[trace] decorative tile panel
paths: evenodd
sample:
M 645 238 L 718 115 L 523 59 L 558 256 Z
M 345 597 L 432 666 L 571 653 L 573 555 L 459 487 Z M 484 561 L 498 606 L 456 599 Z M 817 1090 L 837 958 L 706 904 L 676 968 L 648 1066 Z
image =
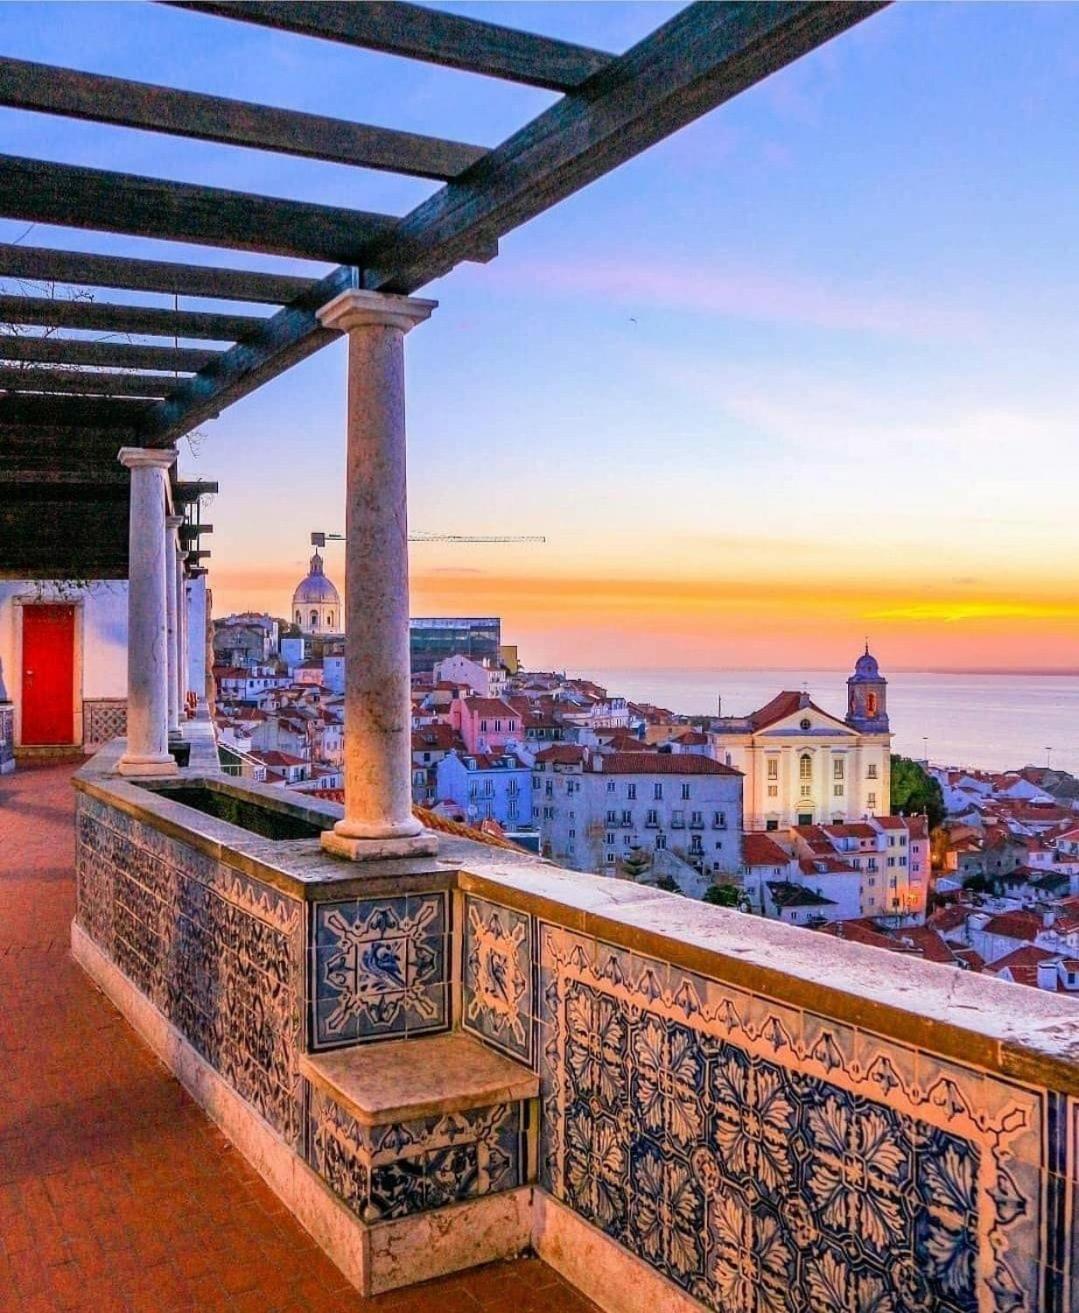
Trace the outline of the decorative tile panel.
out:
M 127 734 L 127 699 L 83 699 L 83 743 L 85 747 L 100 746 Z
M 302 1128 L 298 1103 L 302 978 L 302 904 L 164 835 L 127 815 L 81 795 L 77 820 L 77 921 L 93 941 L 248 1103 L 291 1143 L 297 1143 Z
M 446 939 L 448 896 L 445 892 L 362 900 L 315 903 L 312 920 L 312 1048 L 325 1049 L 404 1034 L 430 1033 L 447 1029 L 449 1021 Z
M 1047 1228 L 1060 1226 L 1058 1195 L 1038 1170 L 1045 1119 L 1044 1094 L 958 1065 L 939 1062 L 831 1020 L 794 1013 L 765 999 L 546 924 L 540 927 L 540 1064 L 543 1105 L 540 1181 L 557 1197 L 717 1313 L 1053 1313 L 1067 1308 L 1065 1266 L 1048 1265 Z
M 347 1206 L 367 1223 L 405 1216 L 518 1186 L 524 1182 L 527 1165 L 523 1105 L 515 1103 L 372 1127 L 361 1126 L 326 1093 L 309 1084 L 308 1163 Z
M 525 913 L 466 895 L 462 947 L 462 1026 L 510 1056 L 533 1065 L 533 940 L 531 918 Z

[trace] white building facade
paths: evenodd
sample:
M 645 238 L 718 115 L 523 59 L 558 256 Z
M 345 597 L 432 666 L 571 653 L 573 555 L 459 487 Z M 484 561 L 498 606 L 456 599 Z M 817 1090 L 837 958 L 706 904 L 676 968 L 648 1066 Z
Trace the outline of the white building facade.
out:
M 584 872 L 611 873 L 628 854 L 669 850 L 707 875 L 736 874 L 741 865 L 742 777 L 736 770 L 705 757 L 644 752 L 602 754 L 578 746 L 556 745 L 537 754 L 533 778 L 533 814 L 540 831 L 542 853 L 559 863 Z
M 843 720 L 817 706 L 806 692 L 785 691 L 748 716 L 718 718 L 709 733 L 713 758 L 743 772 L 746 829 L 781 832 L 797 825 L 843 823 L 890 812 L 891 737 L 886 704 L 886 682 L 867 649 L 848 682 L 848 711 Z

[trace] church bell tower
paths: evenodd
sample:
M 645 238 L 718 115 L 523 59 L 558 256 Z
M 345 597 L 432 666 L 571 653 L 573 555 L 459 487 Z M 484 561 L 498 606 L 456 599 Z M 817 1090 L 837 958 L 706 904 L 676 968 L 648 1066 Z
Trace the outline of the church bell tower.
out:
M 890 728 L 887 710 L 887 680 L 881 675 L 877 661 L 871 654 L 867 642 L 864 654 L 858 658 L 853 674 L 848 678 L 848 705 L 846 723 L 852 728 L 863 733 L 888 733 Z

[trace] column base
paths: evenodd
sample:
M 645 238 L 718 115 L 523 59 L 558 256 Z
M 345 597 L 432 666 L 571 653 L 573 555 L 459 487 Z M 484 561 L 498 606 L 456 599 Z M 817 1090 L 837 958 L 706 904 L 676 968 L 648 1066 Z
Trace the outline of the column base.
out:
M 342 835 L 333 830 L 326 830 L 321 834 L 321 846 L 327 853 L 355 862 L 412 857 L 434 856 L 439 848 L 437 834 L 426 830 L 415 836 L 399 837 L 368 837 L 358 838 Z
M 151 756 L 121 757 L 116 768 L 119 774 L 131 777 L 148 777 L 174 775 L 179 773 L 179 767 L 175 758 L 168 754 L 162 756 Z

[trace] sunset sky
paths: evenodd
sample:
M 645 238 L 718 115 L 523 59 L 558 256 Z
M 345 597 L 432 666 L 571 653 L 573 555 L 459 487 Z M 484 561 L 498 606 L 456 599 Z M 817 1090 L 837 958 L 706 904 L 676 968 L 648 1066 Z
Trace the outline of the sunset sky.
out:
M 1079 667 L 1079 367 L 1079 7 L 909 4 L 884 11 L 506 238 L 495 263 L 462 268 L 424 291 L 442 306 L 407 342 L 412 525 L 425 531 L 546 534 L 546 545 L 414 547 L 413 614 L 497 614 L 531 665 L 846 666 L 866 633 L 887 667 Z M 555 98 L 548 93 L 155 6 L 0 5 L 0 42 L 6 54 L 494 145 Z M 310 530 L 343 528 L 344 345 L 331 347 L 222 415 L 181 458 L 185 473 L 218 479 L 211 579 L 217 613 L 249 607 L 283 613 L 308 557 Z M 434 188 L 423 181 L 0 110 L 6 152 L 402 214 Z M 465 4 L 454 11 L 621 51 L 663 21 L 677 5 Z M 26 243 L 321 273 L 322 266 L 35 227 Z M 329 546 L 326 571 L 342 582 L 343 547 Z M 0 241 L 19 238 L 26 225 L 0 222 Z M 110 293 L 107 299 L 161 304 L 160 298 Z

